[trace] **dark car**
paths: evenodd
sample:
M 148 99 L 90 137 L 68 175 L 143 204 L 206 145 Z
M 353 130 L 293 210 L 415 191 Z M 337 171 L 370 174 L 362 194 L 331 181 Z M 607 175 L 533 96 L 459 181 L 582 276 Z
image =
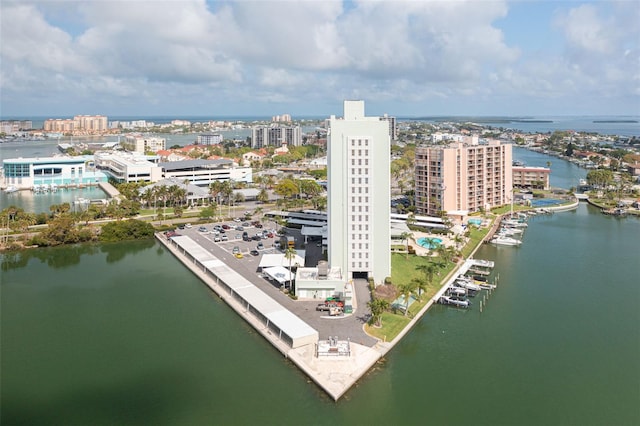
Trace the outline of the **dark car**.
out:
M 222 227 L 222 229 L 227 230 L 225 229 L 230 229 L 230 226 L 226 224 L 223 224 Z
M 253 225 L 257 228 L 263 228 L 263 225 L 260 223 L 256 223 Z
M 324 303 L 321 303 L 316 306 L 316 311 L 328 311 L 330 310 L 330 306 L 329 305 Z
M 179 226 L 178 224 L 178 229 L 182 229 L 181 230 L 185 229 L 185 225 L 184 224 L 180 224 Z
M 261 237 L 259 235 L 255 235 L 251 237 L 252 240 L 257 241 L 261 240 Z
M 259 252 L 258 251 L 254 249 L 255 250 L 252 250 L 251 249 L 250 254 L 254 256 L 258 256 L 259 254 Z
M 250 225 L 249 222 L 244 222 L 243 221 L 242 226 L 247 227 L 251 226 Z
M 259 250 L 264 249 L 264 246 L 262 242 L 259 242 L 257 245 L 257 249 Z

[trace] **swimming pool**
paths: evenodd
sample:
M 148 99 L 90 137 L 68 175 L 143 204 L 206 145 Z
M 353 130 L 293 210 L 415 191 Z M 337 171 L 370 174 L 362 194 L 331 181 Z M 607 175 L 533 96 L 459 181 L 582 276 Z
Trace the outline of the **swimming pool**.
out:
M 473 225 L 480 226 L 482 223 L 482 219 L 472 218 L 468 220 L 468 224 Z
M 439 238 L 433 238 L 421 237 L 416 240 L 419 245 L 424 248 L 431 249 L 437 248 L 441 245 L 443 240 Z
M 544 198 L 542 199 L 532 199 L 531 202 L 531 206 L 534 207 L 545 207 L 555 205 L 563 204 L 565 201 L 560 199 L 556 199 Z

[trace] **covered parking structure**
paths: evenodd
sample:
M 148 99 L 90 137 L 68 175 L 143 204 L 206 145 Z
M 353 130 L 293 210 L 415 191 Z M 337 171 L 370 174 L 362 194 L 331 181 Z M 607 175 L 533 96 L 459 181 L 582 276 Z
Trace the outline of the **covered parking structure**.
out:
M 294 274 L 287 269 L 282 266 L 272 266 L 274 267 L 264 268 L 262 271 L 266 276 L 282 285 L 289 283 L 295 278 L 295 274 Z
M 215 283 L 228 295 L 234 298 L 244 309 L 241 313 L 250 313 L 270 330 L 272 334 L 292 348 L 316 343 L 319 336 L 318 332 L 301 319 L 295 315 L 271 298 L 252 283 L 201 246 L 188 236 L 177 236 L 170 239 L 171 244 L 175 246 L 200 269 L 213 279 Z

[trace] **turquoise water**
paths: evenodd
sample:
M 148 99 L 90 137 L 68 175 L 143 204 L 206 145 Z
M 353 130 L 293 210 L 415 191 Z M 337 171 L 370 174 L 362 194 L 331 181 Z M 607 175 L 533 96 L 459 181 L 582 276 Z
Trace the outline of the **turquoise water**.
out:
M 531 206 L 536 208 L 540 207 L 544 207 L 562 204 L 566 202 L 558 199 L 554 199 L 546 198 L 544 199 L 532 199 L 531 202 Z
M 74 202 L 80 198 L 90 199 L 103 199 L 107 198 L 106 193 L 96 186 L 91 187 L 59 189 L 55 192 L 35 193 L 29 190 L 13 192 L 8 194 L 0 190 L 0 210 L 12 205 L 22 208 L 26 211 L 35 213 L 46 212 L 50 212 L 50 206 L 54 204 L 59 204 L 67 202 L 73 205 Z
M 469 219 L 468 222 L 469 224 L 476 225 L 480 225 L 482 224 L 482 220 L 480 219 Z
M 433 238 L 421 237 L 416 240 L 419 245 L 425 248 L 430 249 L 434 249 L 440 246 L 443 240 L 439 238 Z

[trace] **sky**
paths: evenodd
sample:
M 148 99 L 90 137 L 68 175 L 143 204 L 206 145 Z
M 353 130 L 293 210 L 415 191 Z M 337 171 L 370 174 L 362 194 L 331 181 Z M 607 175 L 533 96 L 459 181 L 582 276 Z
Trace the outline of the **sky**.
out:
M 342 101 L 348 99 L 365 100 L 366 115 L 387 114 L 400 117 L 443 116 L 475 116 L 640 115 L 640 2 L 635 0 L 599 1 L 507 1 L 479 0 L 348 1 L 266 0 L 215 1 L 195 0 L 80 0 L 1 0 L 0 5 L 0 116 L 66 118 L 74 115 L 212 117 L 291 115 L 295 117 L 342 115 Z

